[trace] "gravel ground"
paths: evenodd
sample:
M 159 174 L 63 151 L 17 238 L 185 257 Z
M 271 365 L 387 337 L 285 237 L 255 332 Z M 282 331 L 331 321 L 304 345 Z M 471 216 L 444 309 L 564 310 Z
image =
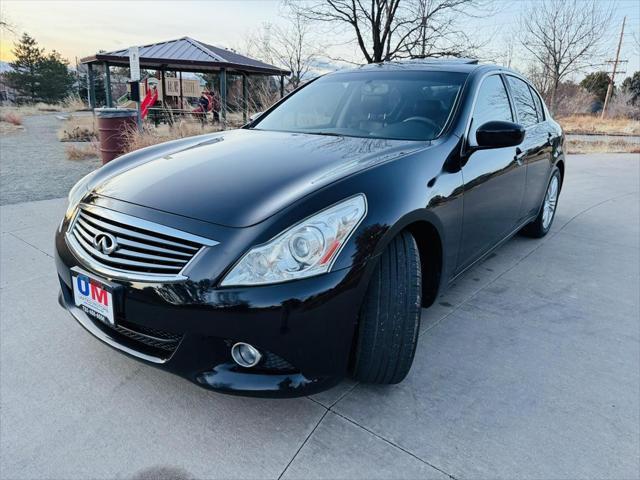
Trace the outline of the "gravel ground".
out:
M 23 120 L 24 131 L 0 136 L 0 205 L 12 204 L 30 201 L 64 197 L 75 182 L 83 176 L 99 166 L 99 159 L 73 161 L 66 159 L 65 146 L 72 144 L 59 142 L 56 134 L 62 123 L 56 116 L 61 114 L 45 114 L 47 115 L 25 116 Z

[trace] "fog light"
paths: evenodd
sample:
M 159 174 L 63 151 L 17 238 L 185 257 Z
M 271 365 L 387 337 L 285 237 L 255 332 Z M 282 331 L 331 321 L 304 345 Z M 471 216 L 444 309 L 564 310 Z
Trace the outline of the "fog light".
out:
M 231 354 L 234 361 L 239 365 L 246 368 L 250 368 L 256 366 L 261 360 L 262 356 L 256 348 L 249 344 L 241 342 L 237 342 L 231 349 Z

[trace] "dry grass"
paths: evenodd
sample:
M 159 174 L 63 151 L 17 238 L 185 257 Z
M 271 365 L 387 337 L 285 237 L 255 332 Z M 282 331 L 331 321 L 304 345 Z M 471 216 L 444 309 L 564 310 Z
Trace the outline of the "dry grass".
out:
M 22 116 L 15 112 L 11 111 L 2 110 L 0 113 L 0 135 L 6 135 L 18 132 L 24 130 L 24 128 L 22 125 Z
M 583 154 L 606 153 L 633 153 L 640 154 L 640 144 L 619 139 L 608 141 L 590 141 L 567 139 L 565 146 L 566 149 L 569 154 Z
M 571 134 L 598 134 L 621 135 L 640 135 L 640 121 L 626 118 L 606 118 L 601 120 L 599 116 L 585 115 L 574 115 L 558 119 L 558 121 L 562 126 L 565 132 Z
M 135 128 L 128 131 L 126 135 L 126 144 L 125 151 L 129 152 L 160 143 L 172 140 L 209 133 L 222 130 L 219 125 L 201 124 L 183 120 L 170 127 L 165 125 L 158 128 L 146 126 L 142 132 L 138 132 Z
M 88 106 L 76 95 L 70 95 L 61 102 L 57 104 L 51 104 L 40 102 L 33 104 L 27 104 L 16 106 L 4 106 L 0 107 L 0 112 L 12 112 L 22 116 L 35 115 L 52 112 L 66 112 L 85 111 L 89 110 Z
M 96 157 L 99 155 L 99 149 L 97 143 L 89 143 L 91 144 L 78 146 L 74 145 L 68 145 L 65 149 L 66 157 L 70 160 L 78 161 Z
M 0 112 L 0 122 L 4 122 L 9 123 L 13 125 L 18 126 L 22 125 L 22 120 L 23 122 L 22 116 L 15 112 L 9 111 L 7 112 Z
M 87 142 L 94 141 L 98 138 L 96 124 L 93 115 L 70 115 L 58 132 L 58 137 L 62 142 L 71 141 L 78 141 Z
M 26 130 L 20 125 L 15 125 L 11 123 L 7 122 L 1 122 L 0 120 L 0 136 L 8 135 L 11 134 Z
M 84 103 L 77 94 L 67 96 L 61 103 L 62 108 L 63 107 L 64 111 L 76 112 L 77 111 L 88 111 L 89 109 L 88 105 Z
M 4 106 L 0 107 L 0 112 L 13 112 L 19 115 L 23 116 L 36 115 L 49 112 L 57 112 L 62 111 L 62 105 L 57 105 L 42 103 L 40 103 L 16 106 Z

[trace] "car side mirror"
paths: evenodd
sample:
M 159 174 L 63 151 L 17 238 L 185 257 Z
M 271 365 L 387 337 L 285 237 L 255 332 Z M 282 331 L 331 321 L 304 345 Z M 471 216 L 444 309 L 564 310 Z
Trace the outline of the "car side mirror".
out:
M 483 149 L 500 148 L 520 145 L 524 140 L 526 131 L 524 127 L 516 123 L 504 121 L 490 121 L 480 126 L 476 131 L 477 148 Z
M 264 112 L 257 112 L 249 116 L 249 121 L 252 122 L 253 122 L 259 118 Z

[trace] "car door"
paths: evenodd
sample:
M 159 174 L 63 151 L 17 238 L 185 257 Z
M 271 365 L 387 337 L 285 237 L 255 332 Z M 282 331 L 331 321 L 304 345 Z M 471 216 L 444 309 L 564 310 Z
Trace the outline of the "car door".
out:
M 494 74 L 483 79 L 478 89 L 471 120 L 467 135 L 462 171 L 464 182 L 462 243 L 458 263 L 458 271 L 463 270 L 497 243 L 513 231 L 519 219 L 525 184 L 525 169 L 516 153 L 516 147 L 510 147 L 476 150 L 476 130 L 483 124 L 490 121 L 515 121 L 515 116 L 502 75 Z
M 541 101 L 537 95 L 527 83 L 521 79 L 512 75 L 506 75 L 507 81 L 516 111 L 518 121 L 526 130 L 525 140 L 519 147 L 519 153 L 526 168 L 526 181 L 524 197 L 520 214 L 521 220 L 537 215 L 547 186 L 552 159 L 552 132 L 545 119 L 545 115 Z

